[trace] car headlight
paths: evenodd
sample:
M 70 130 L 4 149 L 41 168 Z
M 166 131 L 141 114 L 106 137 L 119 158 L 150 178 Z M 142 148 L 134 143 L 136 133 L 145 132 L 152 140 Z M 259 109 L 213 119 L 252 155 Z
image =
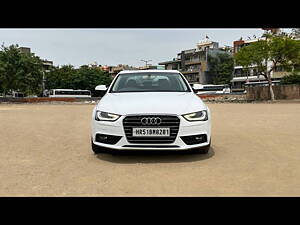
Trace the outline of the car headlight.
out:
M 189 121 L 204 121 L 208 120 L 208 115 L 207 110 L 204 110 L 196 112 L 183 115 L 184 118 Z
M 96 111 L 95 118 L 95 120 L 100 121 L 113 121 L 111 122 L 118 120 L 120 117 L 120 115 L 115 114 L 106 112 L 98 111 Z

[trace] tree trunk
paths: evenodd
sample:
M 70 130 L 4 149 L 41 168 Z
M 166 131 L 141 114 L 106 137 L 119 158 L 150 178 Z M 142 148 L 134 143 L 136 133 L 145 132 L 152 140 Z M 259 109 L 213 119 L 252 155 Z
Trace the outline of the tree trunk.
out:
M 268 79 L 269 91 L 271 99 L 271 101 L 274 101 L 275 99 L 275 97 L 273 89 L 272 82 L 271 78 Z

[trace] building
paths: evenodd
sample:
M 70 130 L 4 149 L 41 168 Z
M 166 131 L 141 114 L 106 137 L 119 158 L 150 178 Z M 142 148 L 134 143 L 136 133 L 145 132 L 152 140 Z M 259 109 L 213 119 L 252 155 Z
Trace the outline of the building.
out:
M 257 66 L 254 65 L 249 67 L 247 70 L 244 70 L 243 66 L 235 64 L 234 68 L 233 77 L 231 81 L 231 87 L 233 92 L 238 92 L 243 91 L 245 90 L 244 85 L 247 82 L 255 82 L 266 81 L 265 77 L 263 75 L 259 75 L 258 72 Z M 233 54 L 236 54 L 242 48 L 258 41 L 259 39 L 259 38 L 253 38 L 255 39 L 243 40 L 242 39 L 233 42 Z M 278 67 L 273 71 L 271 72 L 271 76 L 272 80 L 279 80 L 288 73 L 281 68 L 282 67 Z M 260 39 L 264 39 L 265 38 L 261 38 Z
M 31 49 L 27 47 L 19 47 L 19 49 L 22 53 L 26 54 L 30 54 L 31 53 Z
M 184 50 L 177 54 L 177 58 L 173 58 L 173 60 L 159 63 L 159 65 L 164 65 L 167 70 L 177 70 L 181 72 L 185 76 L 189 83 L 193 84 L 196 83 L 206 84 L 213 83 L 216 74 L 210 74 L 209 63 L 209 57 L 215 57 L 219 53 L 231 54 L 232 49 L 224 48 L 219 48 L 218 42 L 211 41 L 207 36 L 205 39 L 198 42 L 196 48 L 192 49 Z
M 232 91 L 237 91 L 235 92 L 243 91 L 245 90 L 244 85 L 247 82 L 255 82 L 266 81 L 265 77 L 263 75 L 259 75 L 257 67 L 255 65 L 251 66 L 248 70 L 244 70 L 243 66 L 237 65 L 235 63 L 233 75 L 233 79 L 231 81 L 231 85 Z M 258 41 L 259 39 L 263 40 L 266 38 L 262 37 L 261 38 L 257 38 L 246 40 L 241 39 L 233 42 L 233 54 L 235 54 L 242 48 Z M 289 74 L 289 72 L 285 71 L 282 66 L 278 65 L 271 73 L 271 77 L 272 81 L 276 81 L 280 80 L 285 76 Z M 263 28 L 263 31 L 264 29 L 266 33 L 278 34 L 280 33 L 280 29 L 278 28 Z M 272 65 L 272 62 L 268 62 L 268 65 Z M 297 40 L 298 36 L 294 38 Z
M 124 70 L 135 70 L 139 68 L 137 68 L 132 66 L 120 64 L 116 66 L 110 66 L 108 67 L 108 71 L 109 73 L 112 77 L 113 78 L 120 72 Z
M 47 59 L 42 59 L 43 68 L 45 69 L 45 72 L 50 72 L 50 69 L 54 67 L 53 62 L 54 61 L 45 60 Z
M 159 65 L 160 65 L 164 66 L 166 70 L 181 70 L 181 63 L 180 52 L 177 56 L 177 58 L 173 58 L 173 60 L 169 61 L 167 61 L 159 63 Z
M 263 75 L 258 76 L 257 73 L 258 72 L 256 66 L 253 66 L 248 69 L 250 70 L 244 71 L 244 70 L 243 66 L 242 66 L 235 64 L 233 73 L 233 77 L 231 81 L 231 85 L 232 91 L 239 92 L 244 91 L 244 84 L 248 81 L 254 81 L 252 82 L 260 81 L 264 81 L 265 79 Z M 251 44 L 252 43 L 256 42 L 259 40 L 258 38 L 246 40 L 244 40 L 241 38 L 238 40 L 233 42 L 233 55 L 234 55 L 241 50 L 240 49 Z
M 45 59 L 41 59 L 43 66 L 43 67 L 45 70 L 45 72 L 49 72 L 51 67 L 53 67 L 53 61 L 50 61 Z M 21 53 L 26 54 L 31 54 L 32 52 L 31 53 L 31 48 L 25 47 L 19 47 L 19 51 L 20 49 Z
M 154 65 L 148 64 L 145 66 L 138 67 L 139 70 L 164 70 L 165 68 L 165 66 L 163 65 Z
M 96 62 L 94 62 L 86 65 L 90 68 L 101 68 L 101 65 L 97 65 L 99 64 Z
M 106 65 L 102 66 L 100 66 L 100 68 L 102 71 L 109 72 L 110 67 Z
M 101 69 L 105 71 L 109 72 L 109 73 L 112 77 L 113 78 L 120 72 L 124 70 L 148 70 L 152 69 L 163 70 L 165 69 L 165 67 L 160 65 L 156 66 L 149 64 L 145 65 L 147 66 L 135 67 L 127 65 L 120 64 L 116 66 L 102 66 Z

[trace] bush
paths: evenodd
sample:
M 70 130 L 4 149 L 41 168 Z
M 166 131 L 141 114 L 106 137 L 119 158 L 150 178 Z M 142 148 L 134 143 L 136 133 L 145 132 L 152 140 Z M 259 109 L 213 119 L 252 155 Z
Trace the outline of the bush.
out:
M 293 74 L 283 77 L 281 81 L 281 84 L 296 84 L 300 85 L 300 74 L 298 73 L 293 73 Z

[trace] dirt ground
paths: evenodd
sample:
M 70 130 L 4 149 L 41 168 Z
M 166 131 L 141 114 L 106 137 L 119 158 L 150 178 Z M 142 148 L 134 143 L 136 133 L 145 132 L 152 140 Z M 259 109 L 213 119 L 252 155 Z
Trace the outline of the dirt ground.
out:
M 10 105 L 0 104 L 0 196 L 300 196 L 300 104 L 286 104 L 282 103 L 272 104 L 208 104 L 212 112 L 213 127 L 212 148 L 208 155 L 168 153 L 164 154 L 131 154 L 119 155 L 101 154 L 97 156 L 93 154 L 90 148 L 90 122 L 93 105 L 22 104 Z

